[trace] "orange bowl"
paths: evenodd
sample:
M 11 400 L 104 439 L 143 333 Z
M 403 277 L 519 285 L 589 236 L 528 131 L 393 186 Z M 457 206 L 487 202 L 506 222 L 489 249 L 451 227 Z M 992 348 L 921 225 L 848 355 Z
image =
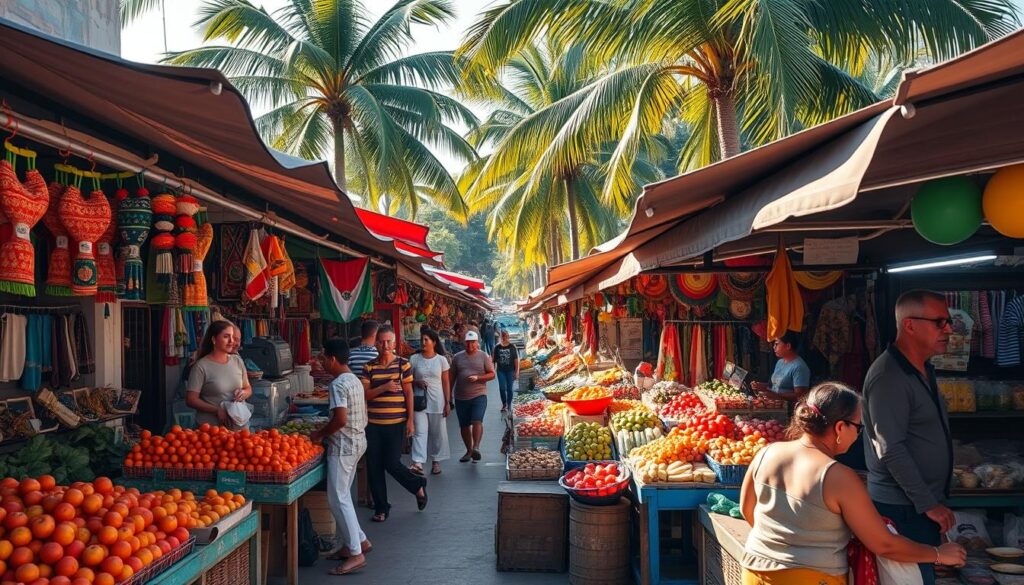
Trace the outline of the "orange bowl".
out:
M 601 414 L 606 410 L 613 400 L 613 396 L 607 396 L 601 398 L 585 400 L 569 400 L 563 398 L 562 402 L 566 404 L 572 412 L 578 415 L 597 415 Z

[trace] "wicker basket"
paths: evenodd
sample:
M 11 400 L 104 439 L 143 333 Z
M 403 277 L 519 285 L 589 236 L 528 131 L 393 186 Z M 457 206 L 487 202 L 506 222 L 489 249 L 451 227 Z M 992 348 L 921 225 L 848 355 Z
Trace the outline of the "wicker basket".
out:
M 701 585 L 742 585 L 742 567 L 739 562 L 722 549 L 721 544 L 704 528 L 701 546 L 701 564 L 702 570 Z
M 507 479 L 511 481 L 542 480 L 557 480 L 561 476 L 562 468 L 550 469 L 538 469 L 510 468 L 508 457 L 506 457 L 506 471 Z
M 244 543 L 211 568 L 204 575 L 204 584 L 209 585 L 248 585 L 250 581 L 249 545 Z

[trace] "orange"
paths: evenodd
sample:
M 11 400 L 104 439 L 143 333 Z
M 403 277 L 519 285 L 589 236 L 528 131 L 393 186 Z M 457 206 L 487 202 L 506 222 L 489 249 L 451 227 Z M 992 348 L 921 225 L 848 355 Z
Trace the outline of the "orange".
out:
M 9 539 L 14 546 L 26 546 L 33 540 L 32 531 L 27 527 L 21 526 L 16 528 L 10 532 Z
M 74 519 L 76 515 L 76 511 L 74 506 L 67 502 L 57 503 L 52 512 L 54 519 L 58 521 L 70 521 Z
M 119 575 L 125 566 L 123 560 L 117 556 L 109 556 L 104 559 L 101 565 L 101 570 L 112 575 Z
M 38 482 L 41 486 L 40 489 L 44 491 L 49 491 L 53 490 L 56 486 L 56 481 L 54 477 L 50 475 L 43 475 L 38 478 Z
M 103 497 L 98 494 L 92 494 L 85 497 L 81 505 L 81 508 L 84 513 L 88 515 L 96 515 L 103 506 Z
M 49 581 L 49 585 L 71 585 L 71 581 L 69 577 L 65 576 L 58 576 L 51 577 Z
M 42 562 L 47 565 L 53 566 L 65 556 L 64 548 L 61 545 L 54 542 L 48 542 L 40 549 L 39 557 Z
M 103 562 L 107 555 L 106 550 L 100 545 L 90 545 L 83 551 L 81 560 L 84 565 L 88 567 L 94 567 L 99 565 Z
M 74 557 L 66 556 L 58 561 L 54 568 L 57 575 L 62 576 L 71 577 L 75 575 L 79 569 L 79 563 Z
M 128 580 L 134 575 L 134 571 L 132 567 L 126 564 L 122 569 L 120 576 L 117 580 L 120 582 L 123 582 Z
M 6 540 L 0 540 L 0 561 L 6 561 L 11 555 L 14 549 L 14 547 L 10 541 Z
M 122 559 L 126 559 L 133 553 L 132 548 L 129 542 L 122 540 L 120 540 L 111 545 L 110 550 L 110 555 L 118 557 Z
M 112 511 L 108 511 L 103 517 L 103 521 L 104 525 L 116 528 L 120 528 L 123 523 L 123 517 L 117 512 Z
M 17 547 L 12 553 L 9 558 L 9 564 L 13 569 L 27 563 L 31 563 L 34 559 L 34 553 L 27 547 Z
M 70 585 L 91 585 L 92 581 L 82 578 L 76 577 L 70 581 Z
M 114 488 L 113 483 L 109 478 L 105 477 L 97 477 L 92 483 L 97 493 L 104 494 L 108 494 L 112 493 Z
M 117 529 L 110 526 L 104 526 L 96 536 L 99 543 L 109 546 L 112 545 L 119 540 L 119 535 Z
M 137 558 L 142 562 L 143 566 L 150 564 L 154 560 L 154 556 L 153 552 L 148 547 L 144 547 L 146 548 L 142 548 L 136 552 L 135 557 Z
M 78 527 L 76 535 L 76 540 L 80 542 L 87 543 L 91 540 L 92 536 L 92 531 L 85 527 Z
M 45 514 L 36 517 L 30 522 L 30 526 L 32 533 L 37 539 L 42 540 L 48 539 L 55 529 L 55 522 L 53 517 Z
M 104 572 L 101 573 L 97 573 L 93 582 L 94 585 L 115 585 L 115 579 L 111 574 Z
M 74 488 L 69 488 L 64 494 L 63 501 L 76 507 L 82 504 L 85 497 L 81 490 Z
M 41 483 L 37 480 L 33 478 L 22 479 L 18 487 L 18 494 L 23 496 L 34 491 L 40 491 L 42 488 Z
M 74 542 L 77 531 L 77 527 L 71 522 L 62 522 L 56 526 L 52 534 L 51 539 L 62 546 L 66 546 Z
M 133 536 L 127 541 L 131 547 L 132 553 L 134 553 L 139 550 L 142 546 L 142 542 L 140 538 Z
M 40 578 L 40 571 L 38 566 L 32 563 L 27 563 L 18 567 L 15 573 L 15 581 L 22 583 L 30 583 Z
M 57 495 L 51 494 L 45 496 L 41 502 L 44 512 L 52 514 L 57 505 L 62 502 L 62 498 Z
M 155 560 L 161 557 L 164 553 L 162 549 L 157 544 L 153 544 L 146 547 L 146 550 L 150 552 Z
M 80 567 L 78 571 L 74 575 L 75 579 L 83 579 L 90 583 L 92 583 L 95 579 L 95 572 L 91 569 L 87 567 Z
M 175 516 L 168 515 L 159 520 L 159 525 L 160 530 L 168 533 L 173 532 L 178 526 L 178 522 Z
M 131 568 L 133 572 L 137 572 L 142 569 L 144 565 L 142 561 L 138 557 L 132 556 L 125 560 L 126 566 Z

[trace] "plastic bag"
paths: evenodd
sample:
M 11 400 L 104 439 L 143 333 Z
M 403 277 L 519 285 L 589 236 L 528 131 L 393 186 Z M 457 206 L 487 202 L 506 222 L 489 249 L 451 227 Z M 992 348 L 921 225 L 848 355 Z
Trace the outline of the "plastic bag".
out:
M 985 525 L 986 513 L 982 510 L 956 510 L 955 515 L 955 522 L 952 528 L 947 532 L 947 536 L 951 542 L 955 542 L 963 546 L 969 551 L 980 551 L 992 546 L 992 541 Z
M 1011 547 L 1024 548 L 1024 516 L 1016 516 L 1008 512 L 1004 517 L 1003 535 L 1004 537 L 1004 546 Z
M 252 413 L 245 402 L 229 401 L 225 401 L 222 405 L 232 423 L 236 426 L 241 427 L 245 426 L 252 417 Z
M 1022 476 L 1024 472 L 1020 465 L 1015 465 L 1013 462 L 1005 464 L 986 464 L 975 467 L 974 472 L 979 478 L 981 482 L 981 487 L 989 489 L 1013 489 L 1017 484 L 1021 483 Z
M 879 585 L 923 585 L 923 577 L 917 564 L 913 563 L 900 562 L 876 556 L 876 560 L 878 569 Z M 893 535 L 898 533 L 893 523 L 887 519 L 886 526 Z

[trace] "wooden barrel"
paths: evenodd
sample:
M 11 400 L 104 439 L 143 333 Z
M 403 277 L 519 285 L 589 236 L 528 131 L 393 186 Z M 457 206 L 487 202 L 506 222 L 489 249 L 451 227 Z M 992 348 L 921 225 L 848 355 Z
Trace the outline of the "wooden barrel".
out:
M 630 582 L 629 573 L 629 537 L 630 503 L 623 497 L 617 504 L 609 506 L 589 506 L 570 499 L 569 528 L 569 584 L 574 585 L 619 585 Z

